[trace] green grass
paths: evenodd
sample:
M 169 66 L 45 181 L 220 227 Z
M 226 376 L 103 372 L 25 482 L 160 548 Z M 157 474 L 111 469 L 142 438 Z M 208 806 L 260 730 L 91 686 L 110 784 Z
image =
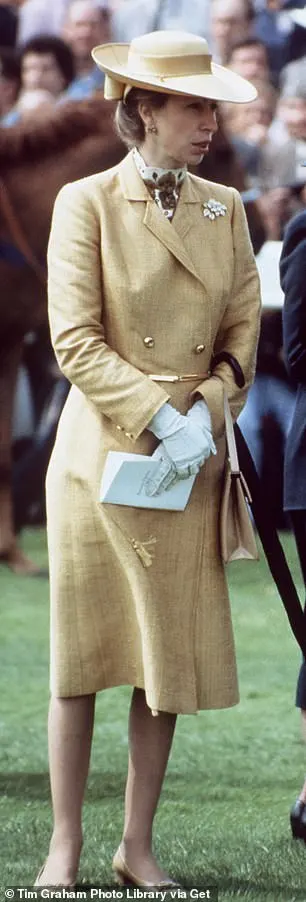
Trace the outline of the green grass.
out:
M 300 715 L 294 706 L 295 685 L 300 656 L 277 593 L 262 556 L 260 563 L 238 563 L 230 566 L 229 573 L 240 680 L 241 703 L 229 711 L 203 712 L 196 716 L 179 718 L 171 757 L 155 824 L 155 847 L 162 864 L 171 874 L 189 884 L 218 885 L 220 900 L 246 899 L 252 902 L 292 902 L 306 899 L 306 845 L 292 841 L 288 824 L 288 811 L 304 778 L 306 750 L 300 737 Z M 1 624 L 1 822 L 0 868 L 2 885 L 30 885 L 46 854 L 51 826 L 47 757 L 46 723 L 48 700 L 48 584 L 44 579 L 17 578 L 2 566 L 0 572 Z M 130 690 L 125 687 L 98 694 L 91 768 L 84 812 L 85 840 L 79 875 L 80 883 L 112 884 L 111 859 L 121 834 L 127 755 L 127 718 Z M 24 547 L 43 566 L 47 562 L 44 531 L 28 531 L 24 536 Z M 302 598 L 302 585 L 291 536 L 282 537 Z

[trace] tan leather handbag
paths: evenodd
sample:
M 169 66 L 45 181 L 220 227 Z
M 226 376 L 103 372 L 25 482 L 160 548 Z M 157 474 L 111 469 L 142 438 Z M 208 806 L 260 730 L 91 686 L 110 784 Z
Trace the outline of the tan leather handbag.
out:
M 226 462 L 220 512 L 220 535 L 221 555 L 225 564 L 240 559 L 258 560 L 259 558 L 256 540 L 248 507 L 252 499 L 246 482 L 240 470 L 236 446 L 232 419 L 228 399 L 224 391 L 224 403 L 225 425 L 228 458 Z

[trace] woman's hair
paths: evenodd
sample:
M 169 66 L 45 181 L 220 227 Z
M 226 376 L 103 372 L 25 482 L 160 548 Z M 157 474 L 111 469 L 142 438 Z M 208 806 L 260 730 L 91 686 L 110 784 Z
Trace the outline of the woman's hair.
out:
M 125 145 L 129 148 L 142 143 L 145 137 L 145 131 L 144 124 L 138 110 L 138 106 L 141 101 L 150 104 L 153 109 L 159 110 L 164 106 L 168 99 L 169 95 L 165 93 L 136 88 L 132 88 L 128 93 L 126 99 L 118 103 L 115 115 L 115 122 L 117 133 Z

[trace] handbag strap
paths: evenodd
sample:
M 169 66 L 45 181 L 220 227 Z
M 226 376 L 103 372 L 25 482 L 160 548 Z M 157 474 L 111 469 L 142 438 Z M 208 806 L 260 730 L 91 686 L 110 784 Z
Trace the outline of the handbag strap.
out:
M 231 475 L 240 475 L 240 470 L 236 445 L 233 425 L 231 413 L 229 404 L 227 396 L 224 389 L 224 406 L 225 428 L 226 437 L 228 453 L 230 465 Z

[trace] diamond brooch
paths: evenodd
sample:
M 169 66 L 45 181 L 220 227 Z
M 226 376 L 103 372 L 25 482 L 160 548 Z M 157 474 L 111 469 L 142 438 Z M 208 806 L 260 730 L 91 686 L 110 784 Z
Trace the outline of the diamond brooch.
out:
M 206 202 L 204 204 L 204 217 L 207 217 L 212 220 L 220 216 L 224 216 L 227 211 L 226 205 L 222 203 L 211 198 Z

